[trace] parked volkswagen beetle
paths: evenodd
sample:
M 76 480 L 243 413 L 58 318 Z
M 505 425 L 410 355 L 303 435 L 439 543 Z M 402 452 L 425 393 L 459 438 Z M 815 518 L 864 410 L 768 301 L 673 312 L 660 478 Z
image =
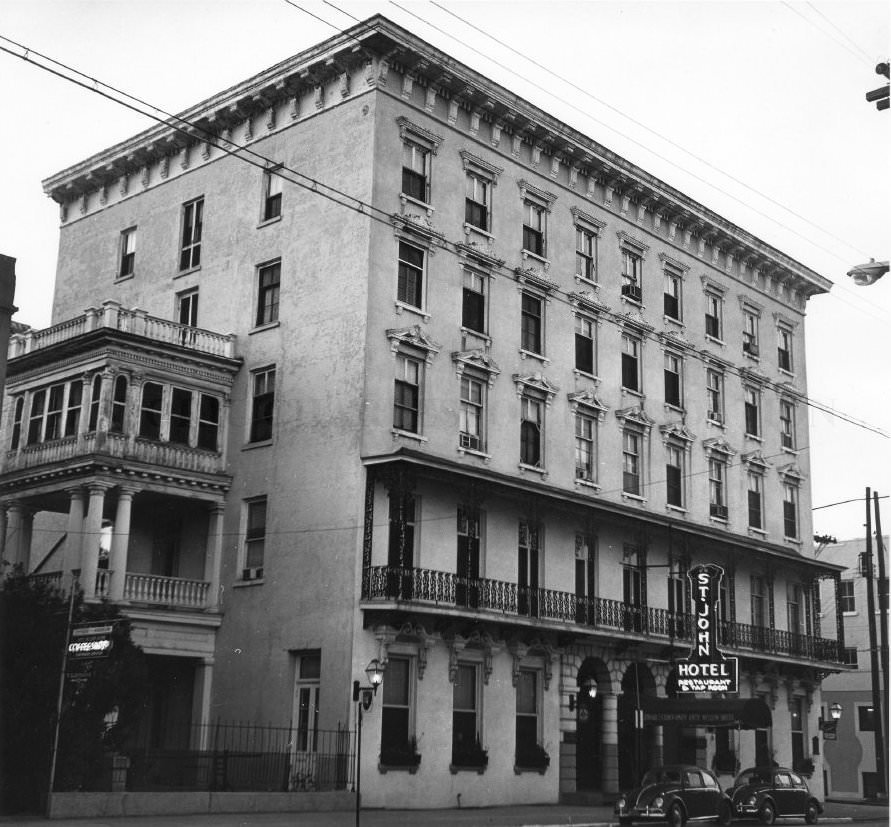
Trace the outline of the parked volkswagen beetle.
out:
M 727 826 L 732 819 L 731 799 L 721 790 L 717 780 L 710 771 L 691 765 L 667 765 L 652 769 L 645 774 L 640 786 L 620 796 L 615 805 L 615 812 L 621 825 L 651 821 L 667 822 L 672 827 L 682 827 L 688 821 L 714 821 Z
M 778 817 L 803 817 L 808 824 L 814 824 L 823 810 L 821 802 L 810 792 L 806 782 L 800 774 L 787 768 L 770 766 L 746 769 L 736 777 L 733 788 L 727 791 L 732 799 L 733 815 L 738 818 L 756 818 L 766 825 L 772 825 Z

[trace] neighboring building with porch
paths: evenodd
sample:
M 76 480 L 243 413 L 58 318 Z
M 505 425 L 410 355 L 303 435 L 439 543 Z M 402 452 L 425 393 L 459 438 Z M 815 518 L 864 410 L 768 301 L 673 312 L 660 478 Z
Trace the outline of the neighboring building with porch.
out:
M 61 210 L 61 240 L 51 328 L 13 337 L 3 430 L 6 556 L 47 577 L 79 566 L 86 597 L 112 596 L 135 621 L 134 639 L 150 654 L 154 746 L 177 746 L 186 723 L 238 720 L 298 726 L 295 751 L 313 753 L 313 732 L 355 726 L 352 684 L 374 657 L 385 665 L 383 685 L 363 723 L 363 801 L 373 807 L 475 806 L 610 797 L 658 760 L 696 761 L 730 775 L 738 763 L 814 764 L 818 792 L 820 756 L 811 754 L 825 672 L 841 671 L 842 624 L 822 629 L 815 598 L 821 579 L 838 580 L 840 567 L 814 558 L 811 534 L 804 328 L 806 300 L 830 289 L 825 278 L 381 16 L 374 18 L 189 109 L 187 132 L 157 125 L 44 181 Z M 724 567 L 719 640 L 740 662 L 740 700 L 718 727 L 635 722 L 653 697 L 663 697 L 693 637 L 687 570 L 702 562 Z
M 830 588 L 822 590 L 826 623 L 834 623 L 837 606 L 842 610 L 845 628 L 844 662 L 855 671 L 829 676 L 824 680 L 821 714 L 825 721 L 830 721 L 829 706 L 840 703 L 842 713 L 834 732 L 823 739 L 826 794 L 835 798 L 875 798 L 879 790 L 875 738 L 876 716 L 874 712 L 868 617 L 867 581 L 863 559 L 866 549 L 865 537 L 828 544 L 821 554 L 846 567 L 840 579 L 840 603 L 836 604 Z M 887 620 L 879 615 L 877 545 L 874 535 L 872 546 L 873 553 L 875 625 L 877 638 L 877 646 L 881 646 L 881 623 Z M 885 566 L 888 566 L 889 537 L 884 536 Z

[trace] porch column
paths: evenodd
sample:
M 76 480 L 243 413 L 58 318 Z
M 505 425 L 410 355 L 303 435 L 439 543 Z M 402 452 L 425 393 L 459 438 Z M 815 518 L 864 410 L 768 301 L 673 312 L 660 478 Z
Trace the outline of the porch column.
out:
M 223 519 L 225 511 L 225 504 L 221 502 L 216 502 L 211 504 L 209 508 L 207 540 L 205 558 L 205 571 L 204 580 L 209 583 L 206 601 L 206 608 L 212 610 L 218 610 L 220 602 L 221 565 L 223 545 Z
M 192 723 L 195 734 L 191 748 L 198 750 L 207 750 L 208 734 L 210 719 L 210 709 L 214 660 L 213 657 L 205 657 L 196 665 L 193 693 Z
M 604 793 L 619 793 L 618 740 L 618 697 L 612 694 L 603 696 L 602 745 L 602 789 Z
M 663 764 L 664 752 L 664 730 L 662 725 L 654 725 L 652 735 L 652 754 L 650 766 L 659 766 Z M 645 768 L 649 769 L 650 767 Z
M 6 536 L 8 528 L 8 519 L 7 514 L 8 504 L 5 502 L 0 502 L 0 561 L 6 560 Z
M 109 429 L 113 376 L 110 369 L 106 368 L 101 371 L 100 400 L 96 430 L 106 435 Z
M 105 483 L 89 483 L 89 502 L 87 514 L 83 529 L 83 544 L 81 550 L 81 582 L 84 592 L 84 597 L 88 599 L 96 596 L 96 583 L 99 559 L 104 502 L 106 492 L 111 486 Z
M 84 516 L 84 492 L 81 487 L 68 489 L 69 501 L 69 509 L 66 530 L 66 538 L 62 563 L 62 571 L 67 572 L 80 567 L 83 542 Z
M 125 586 L 127 567 L 132 505 L 133 498 L 140 490 L 134 487 L 121 486 L 119 490 L 109 562 L 109 568 L 111 572 L 110 589 L 110 600 L 119 601 L 123 599 Z
M 23 508 L 21 514 L 21 523 L 19 535 L 20 538 L 18 552 L 18 560 L 21 564 L 25 573 L 30 573 L 32 564 L 31 559 L 31 551 L 32 547 L 34 511 L 28 508 Z
M 22 536 L 23 506 L 18 501 L 11 501 L 7 507 L 7 521 L 6 534 L 4 546 L 5 558 L 12 566 L 21 561 L 20 550 Z

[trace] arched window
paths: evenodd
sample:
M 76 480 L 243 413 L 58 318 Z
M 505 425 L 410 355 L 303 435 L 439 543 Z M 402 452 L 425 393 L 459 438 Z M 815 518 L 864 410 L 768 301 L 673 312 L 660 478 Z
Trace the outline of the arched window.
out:
M 127 403 L 127 392 L 128 384 L 126 376 L 122 375 L 118 375 L 115 380 L 112 406 L 110 431 L 116 433 L 123 433 Z
M 16 401 L 15 405 L 11 444 L 11 449 L 16 450 L 19 446 L 21 435 L 21 430 L 24 407 L 24 397 L 19 397 Z
M 94 376 L 92 381 L 89 414 L 88 431 L 95 431 L 98 424 L 98 419 L 100 402 L 101 386 L 101 375 L 97 373 Z

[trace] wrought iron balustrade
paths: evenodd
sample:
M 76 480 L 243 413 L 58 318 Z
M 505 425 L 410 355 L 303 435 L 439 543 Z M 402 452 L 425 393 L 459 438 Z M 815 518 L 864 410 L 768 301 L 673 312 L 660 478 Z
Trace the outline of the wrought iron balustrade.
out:
M 472 578 L 443 571 L 403 567 L 375 566 L 365 571 L 363 579 L 363 600 L 368 602 L 383 601 L 402 601 L 414 604 L 471 611 L 475 613 L 557 621 L 587 627 L 691 643 L 696 621 L 691 614 L 672 612 L 666 609 L 632 605 L 608 598 L 580 596 L 573 593 L 483 578 Z M 718 642 L 723 647 L 835 662 L 842 662 L 838 641 L 747 624 L 721 620 L 718 629 Z

